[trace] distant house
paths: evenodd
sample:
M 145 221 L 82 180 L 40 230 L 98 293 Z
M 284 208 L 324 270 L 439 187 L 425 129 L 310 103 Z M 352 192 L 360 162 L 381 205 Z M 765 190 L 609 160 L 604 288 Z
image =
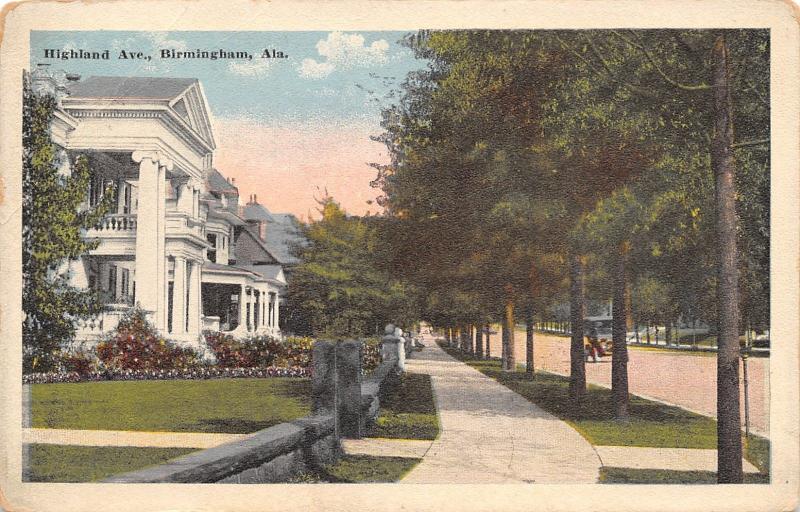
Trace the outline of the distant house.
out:
M 265 248 L 275 259 L 282 269 L 284 277 L 287 283 L 291 281 L 293 269 L 300 261 L 296 253 L 298 249 L 302 248 L 306 241 L 300 230 L 300 223 L 294 215 L 287 213 L 272 213 L 263 205 L 258 202 L 257 195 L 253 194 L 249 199 L 248 203 L 241 208 L 242 214 L 248 224 L 248 231 L 258 238 Z
M 87 196 L 87 205 L 96 205 L 113 184 L 115 208 L 94 228 L 86 231 L 85 237 L 99 241 L 99 246 L 68 266 L 73 285 L 98 290 L 108 306 L 98 317 L 77 320 L 77 340 L 90 343 L 116 327 L 120 317 L 137 304 L 146 312 L 157 329 L 170 339 L 190 345 L 201 343 L 202 330 L 218 330 L 238 336 L 261 333 L 279 335 L 280 306 L 286 283 L 283 260 L 293 265 L 279 242 L 286 237 L 278 233 L 262 237 L 239 207 L 239 189 L 214 167 L 215 140 L 208 107 L 201 83 L 193 78 L 81 77 L 49 72 L 43 65 L 30 74 L 33 91 L 55 95 L 58 105 L 51 128 L 52 138 L 64 156 L 87 155 L 93 175 Z

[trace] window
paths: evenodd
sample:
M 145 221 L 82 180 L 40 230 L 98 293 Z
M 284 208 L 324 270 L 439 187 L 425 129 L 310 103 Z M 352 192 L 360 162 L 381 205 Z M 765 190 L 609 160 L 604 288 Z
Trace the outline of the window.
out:
M 108 281 L 108 285 L 107 289 L 111 300 L 115 300 L 117 296 L 117 267 L 114 265 L 110 265 L 109 268 Z
M 128 302 L 129 296 L 129 292 L 130 274 L 129 269 L 123 268 L 121 272 L 121 295 L 126 302 Z
M 131 214 L 132 199 L 132 195 L 131 186 L 128 182 L 123 182 L 122 187 L 123 198 L 122 211 L 123 214 Z
M 217 262 L 216 253 L 216 248 L 217 234 L 207 234 L 206 238 L 208 243 L 213 247 L 207 249 L 207 258 L 210 262 L 215 263 Z

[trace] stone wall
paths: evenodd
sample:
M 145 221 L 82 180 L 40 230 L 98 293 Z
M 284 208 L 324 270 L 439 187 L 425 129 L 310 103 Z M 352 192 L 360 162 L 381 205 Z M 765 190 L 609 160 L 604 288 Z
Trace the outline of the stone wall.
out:
M 340 437 L 361 437 L 380 412 L 380 391 L 395 382 L 400 372 L 397 355 L 386 357 L 371 375 L 361 382 L 361 343 L 356 341 L 336 343 L 321 341 L 313 346 L 312 415 L 307 417 L 261 430 L 250 437 L 186 455 L 164 464 L 112 477 L 103 482 L 116 483 L 267 483 L 285 482 L 296 476 L 334 462 L 341 456 Z

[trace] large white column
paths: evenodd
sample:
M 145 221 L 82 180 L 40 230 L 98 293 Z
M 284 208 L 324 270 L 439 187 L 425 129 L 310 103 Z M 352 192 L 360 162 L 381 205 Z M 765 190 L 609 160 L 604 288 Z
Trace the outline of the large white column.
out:
M 165 231 L 165 196 L 164 181 L 167 170 L 172 169 L 172 161 L 157 151 L 134 151 L 132 155 L 133 161 L 139 163 L 137 225 L 136 248 L 136 290 L 137 300 L 143 309 L 150 312 L 157 328 L 163 331 L 166 329 L 167 289 L 166 280 Z
M 186 306 L 185 301 L 186 293 L 187 277 L 186 273 L 187 263 L 185 258 L 177 255 L 175 259 L 173 289 L 172 314 L 172 334 L 184 334 L 185 330 Z
M 168 290 L 167 283 L 168 279 L 167 274 L 167 261 L 165 248 L 166 244 L 166 189 L 167 185 L 166 176 L 167 170 L 162 161 L 159 166 L 158 197 L 159 216 L 158 233 L 158 245 L 159 257 L 158 262 L 160 266 L 158 270 L 159 284 L 159 289 L 163 290 L 163 307 L 159 307 L 157 311 L 156 318 L 157 326 L 161 329 L 165 331 L 167 326 L 167 310 Z
M 201 320 L 202 310 L 201 281 L 201 266 L 199 262 L 192 261 L 190 265 L 189 270 L 189 301 L 188 305 L 189 317 L 189 328 L 188 332 L 191 334 L 200 334 L 202 330 Z

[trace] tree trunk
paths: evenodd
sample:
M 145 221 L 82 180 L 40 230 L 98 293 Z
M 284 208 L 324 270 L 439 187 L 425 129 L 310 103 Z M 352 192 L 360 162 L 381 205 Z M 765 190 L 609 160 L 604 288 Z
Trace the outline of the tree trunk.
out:
M 740 353 L 738 336 L 739 322 L 738 299 L 738 259 L 736 235 L 737 224 L 735 198 L 735 161 L 731 146 L 734 140 L 732 107 L 729 84 L 728 51 L 724 35 L 720 35 L 716 40 L 713 51 L 714 71 L 715 126 L 711 147 L 711 163 L 715 178 L 715 194 L 718 267 L 717 306 L 718 310 L 717 395 L 718 483 L 743 483 L 740 405 L 739 400 L 739 359 Z
M 667 346 L 672 345 L 672 322 L 673 321 L 669 320 L 666 322 L 665 329 L 665 340 Z
M 572 254 L 570 258 L 570 314 L 572 331 L 570 353 L 570 372 L 569 395 L 575 404 L 580 404 L 584 399 L 586 392 L 586 385 L 583 326 L 584 316 L 583 264 L 579 255 Z
M 480 359 L 485 359 L 484 354 L 483 333 L 480 324 L 475 324 L 476 349 L 476 356 Z
M 626 337 L 627 315 L 627 308 L 625 307 L 627 279 L 626 272 L 626 263 L 628 248 L 628 243 L 624 242 L 620 247 L 616 260 L 616 267 L 614 273 L 614 284 L 612 310 L 612 397 L 615 417 L 619 419 L 628 417 L 629 413 L 628 386 L 628 372 L 627 368 L 628 356 Z
M 508 334 L 506 340 L 506 355 L 507 357 L 506 370 L 512 372 L 516 370 L 515 345 L 514 332 L 515 328 L 514 305 L 513 298 L 509 297 L 506 301 L 505 310 L 505 324 L 508 328 Z
M 474 336 L 479 336 L 479 333 L 472 334 L 474 330 L 475 324 L 470 324 L 468 328 L 469 345 L 469 349 L 470 353 L 474 356 L 476 355 L 476 345 Z
M 490 359 L 491 357 L 491 336 L 490 331 L 491 327 L 489 323 L 487 323 L 486 325 L 485 323 L 486 335 L 486 345 L 485 347 L 486 359 Z
M 503 315 L 501 321 L 501 370 L 507 370 L 507 365 L 508 357 L 507 350 L 508 342 L 507 344 L 508 332 L 507 319 L 505 315 Z
M 526 372 L 532 380 L 534 377 L 535 372 L 534 365 L 534 333 L 533 310 L 533 306 L 529 305 L 526 311 Z

